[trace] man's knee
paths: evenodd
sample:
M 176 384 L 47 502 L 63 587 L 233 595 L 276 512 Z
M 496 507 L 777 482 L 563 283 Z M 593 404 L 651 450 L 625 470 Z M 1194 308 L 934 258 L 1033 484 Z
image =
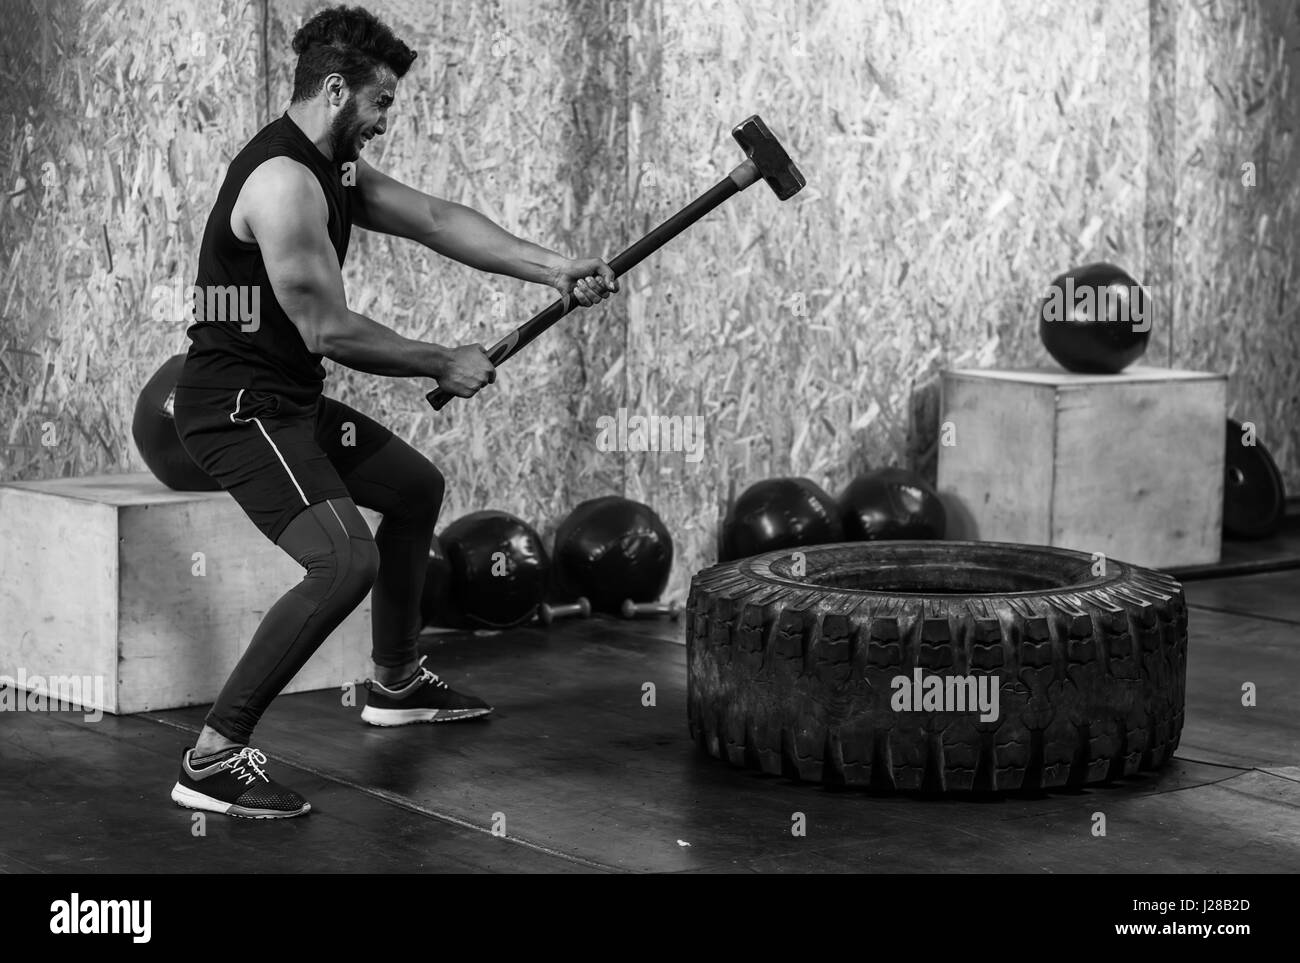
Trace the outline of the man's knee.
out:
M 435 520 L 439 514 L 445 493 L 446 486 L 444 477 L 440 470 L 425 458 L 420 457 L 409 472 L 404 474 L 401 483 L 401 501 L 407 515 Z
M 348 558 L 345 563 L 344 580 L 352 591 L 363 596 L 371 590 L 377 578 L 380 562 L 380 554 L 375 541 L 371 538 L 362 539 L 353 536 L 349 541 Z
M 428 463 L 425 485 L 428 500 L 432 506 L 435 516 L 440 509 L 446 489 L 445 479 L 440 470 L 431 463 Z
M 320 601 L 341 595 L 354 599 L 363 598 L 376 581 L 379 567 L 379 551 L 369 527 L 352 502 L 347 499 L 334 499 L 306 507 L 284 530 L 276 544 L 305 568 L 307 575 L 298 592 Z

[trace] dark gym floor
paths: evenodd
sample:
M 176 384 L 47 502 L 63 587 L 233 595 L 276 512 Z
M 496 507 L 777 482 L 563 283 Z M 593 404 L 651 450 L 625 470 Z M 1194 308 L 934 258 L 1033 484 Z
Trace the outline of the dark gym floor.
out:
M 1162 772 L 1087 791 L 969 801 L 838 792 L 731 768 L 697 750 L 687 736 L 685 656 L 680 625 L 603 619 L 483 636 L 425 636 L 431 665 L 453 682 L 493 700 L 498 712 L 477 722 L 383 730 L 367 726 L 331 691 L 282 697 L 264 719 L 257 742 L 275 761 L 274 774 L 312 800 L 313 814 L 296 820 L 248 821 L 208 815 L 205 835 L 195 835 L 193 815 L 168 801 L 180 754 L 202 722 L 199 708 L 85 722 L 80 713 L 4 713 L 0 720 L 0 871 L 15 872 L 943 872 L 1091 872 L 1266 873 L 1300 869 L 1300 568 L 1225 577 L 1190 572 L 1185 587 L 1191 609 L 1186 724 L 1175 760 Z M 1274 546 L 1235 545 L 1225 551 L 1225 565 L 1300 558 L 1300 531 L 1293 520 Z M 1258 686 L 1257 708 L 1241 707 L 1242 683 Z M 657 706 L 641 705 L 645 682 L 656 684 Z M 1106 814 L 1106 837 L 1091 834 L 1096 812 Z M 792 816 L 806 817 L 807 836 L 792 836 Z

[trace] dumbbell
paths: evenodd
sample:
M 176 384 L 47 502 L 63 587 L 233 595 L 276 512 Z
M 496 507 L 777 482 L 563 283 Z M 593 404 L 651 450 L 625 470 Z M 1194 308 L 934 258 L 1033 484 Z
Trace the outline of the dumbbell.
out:
M 585 597 L 580 597 L 576 603 L 552 606 L 547 604 L 542 604 L 538 611 L 538 619 L 544 625 L 550 625 L 555 619 L 576 617 L 585 618 L 590 617 L 592 610 L 589 600 Z
M 635 603 L 631 599 L 627 599 L 622 603 L 621 612 L 623 618 L 630 619 L 641 617 L 666 616 L 675 622 L 679 617 L 681 612 L 681 605 L 675 601 L 668 604 L 656 603 Z

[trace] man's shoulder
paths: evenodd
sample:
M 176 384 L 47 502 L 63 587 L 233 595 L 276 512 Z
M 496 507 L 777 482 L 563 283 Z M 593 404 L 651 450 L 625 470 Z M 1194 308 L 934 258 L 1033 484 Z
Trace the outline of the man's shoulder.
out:
M 290 157 L 275 156 L 268 158 L 251 171 L 244 183 L 236 209 L 246 221 L 254 234 L 271 224 L 308 226 L 328 223 L 328 209 L 323 190 L 313 173 L 300 162 Z
M 298 156 L 300 144 L 286 124 L 286 117 L 282 116 L 268 123 L 252 137 L 236 155 L 231 167 L 242 166 L 246 172 L 261 171 L 287 177 L 294 177 L 311 173 L 308 165 Z
M 251 189 L 272 198 L 280 198 L 288 202 L 296 203 L 309 198 L 324 197 L 316 176 L 302 161 L 286 155 L 269 155 L 254 165 L 245 183 Z

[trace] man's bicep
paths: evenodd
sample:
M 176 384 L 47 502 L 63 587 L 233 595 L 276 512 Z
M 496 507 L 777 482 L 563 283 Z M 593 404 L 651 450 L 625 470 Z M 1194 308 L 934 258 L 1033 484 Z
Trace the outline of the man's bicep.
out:
M 419 241 L 424 240 L 435 230 L 436 211 L 440 201 L 377 170 L 363 160 L 358 163 L 358 200 L 353 209 L 353 222 L 366 229 Z
M 336 254 L 329 238 L 327 226 L 328 214 L 323 195 L 316 183 L 295 176 L 269 178 L 261 185 L 263 196 L 248 219 L 262 256 L 275 297 L 302 335 L 309 349 L 317 352 L 329 326 L 346 307 L 346 299 Z

